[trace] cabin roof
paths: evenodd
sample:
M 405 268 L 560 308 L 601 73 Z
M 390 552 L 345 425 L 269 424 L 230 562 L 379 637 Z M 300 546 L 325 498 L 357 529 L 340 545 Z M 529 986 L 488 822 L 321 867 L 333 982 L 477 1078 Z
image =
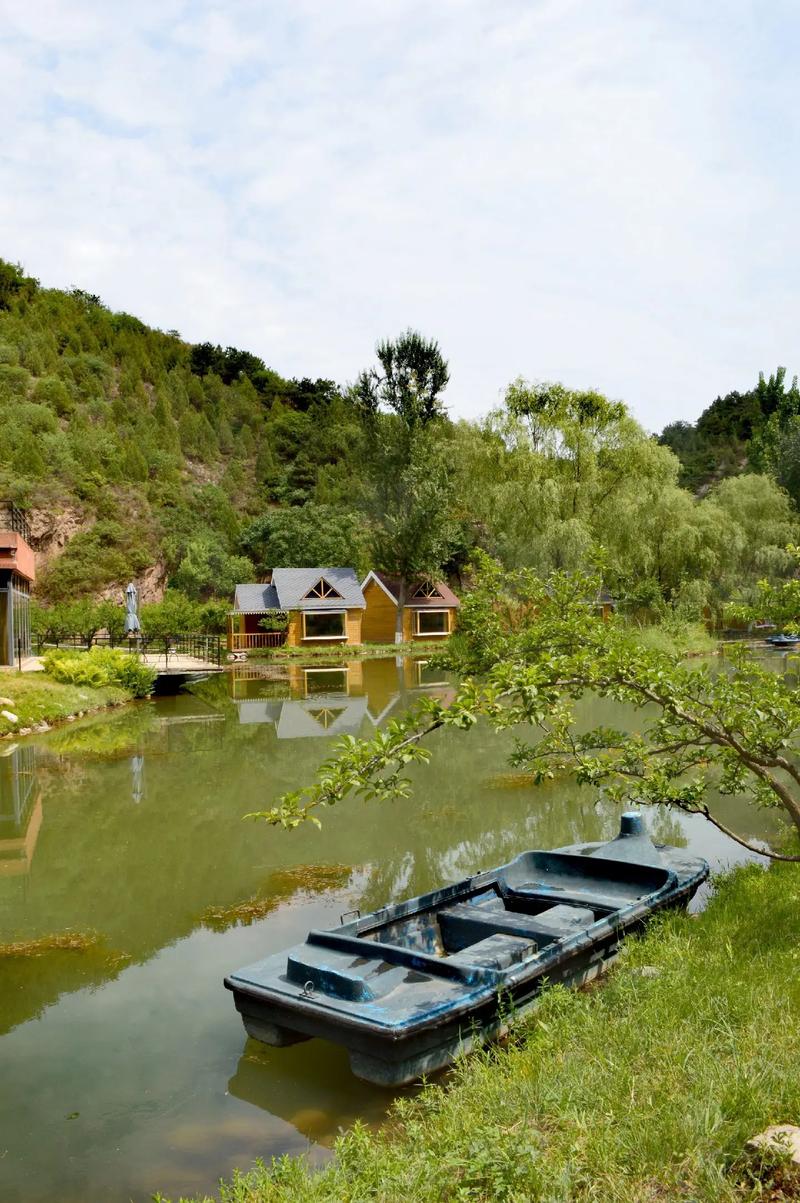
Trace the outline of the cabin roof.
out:
M 338 610 L 356 608 L 364 609 L 366 604 L 354 569 L 345 567 L 277 568 L 273 570 L 271 584 L 240 584 L 236 586 L 234 605 L 234 611 L 254 613 L 276 610 L 290 611 L 305 610 Z M 308 596 L 322 580 L 330 592 L 328 596 Z
M 365 608 L 365 600 L 354 569 L 347 567 L 277 568 L 273 570 L 273 584 L 277 592 L 281 609 L 286 610 L 307 610 L 355 608 Z M 340 597 L 307 597 L 309 593 L 322 579 L 338 593 Z
M 270 610 L 280 609 L 276 590 L 272 584 L 238 584 L 235 589 L 234 610 L 238 612 L 260 613 Z
M 414 596 L 417 589 L 426 582 L 418 579 L 407 584 L 405 607 L 410 608 L 428 608 L 439 609 L 456 608 L 460 606 L 460 601 L 446 583 L 439 580 L 432 582 L 439 596 L 435 597 L 418 597 Z M 379 572 L 371 571 L 364 580 L 361 587 L 365 588 L 370 579 L 374 579 L 384 590 L 397 605 L 399 599 L 400 591 L 400 582 L 398 578 Z

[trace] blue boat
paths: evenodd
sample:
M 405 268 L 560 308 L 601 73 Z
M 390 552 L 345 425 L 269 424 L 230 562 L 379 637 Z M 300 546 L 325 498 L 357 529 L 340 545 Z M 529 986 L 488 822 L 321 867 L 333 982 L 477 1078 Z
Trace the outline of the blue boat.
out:
M 780 634 L 768 636 L 765 641 L 774 647 L 781 648 L 788 648 L 797 646 L 800 642 L 800 635 Z
M 457 1055 L 504 1034 L 513 1020 L 534 1006 L 545 983 L 583 984 L 604 971 L 616 956 L 621 940 L 657 910 L 685 906 L 709 872 L 708 862 L 674 847 L 653 845 L 638 812 L 623 814 L 619 835 L 607 843 L 525 852 L 507 864 L 418 897 L 351 920 L 334 929 L 311 931 L 303 943 L 233 973 L 225 979 L 249 1035 L 270 1045 L 288 1045 L 317 1036 L 346 1046 L 354 1075 L 385 1086 L 403 1085 L 450 1064 Z

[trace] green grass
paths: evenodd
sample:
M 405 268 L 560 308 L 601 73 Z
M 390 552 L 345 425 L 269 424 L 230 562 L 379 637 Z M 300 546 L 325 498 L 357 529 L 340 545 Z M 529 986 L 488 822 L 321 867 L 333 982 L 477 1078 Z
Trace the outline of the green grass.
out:
M 10 734 L 45 723 L 51 725 L 78 714 L 124 703 L 131 700 L 132 693 L 118 686 L 93 687 L 63 684 L 53 680 L 42 672 L 21 674 L 1 672 L 0 677 L 0 697 L 11 700 L 13 704 L 0 703 L 0 709 L 7 710 L 16 715 L 19 721 L 14 724 L 0 714 L 0 736 Z
M 655 921 L 644 938 L 627 942 L 620 965 L 601 986 L 580 992 L 553 988 L 510 1045 L 470 1057 L 459 1065 L 446 1088 L 431 1085 L 416 1098 L 396 1104 L 387 1127 L 374 1133 L 358 1125 L 338 1139 L 334 1160 L 318 1173 L 299 1160 L 289 1157 L 236 1176 L 218 1196 L 227 1203 L 347 1203 L 368 1200 L 588 1203 L 711 1203 L 800 1197 L 774 1193 L 741 1158 L 746 1140 L 772 1123 L 800 1121 L 800 865 L 776 865 L 767 872 L 756 866 L 740 869 L 717 883 L 717 894 L 699 919 L 676 914 Z
M 704 625 L 698 622 L 673 626 L 659 625 L 638 628 L 634 631 L 637 641 L 650 650 L 685 656 L 711 655 L 719 649 L 719 641 L 709 634 Z
M 399 655 L 409 655 L 438 650 L 440 643 L 433 648 L 430 642 L 420 641 L 383 644 L 336 645 L 329 647 L 312 646 L 308 647 L 284 647 L 269 649 L 248 649 L 248 658 L 275 661 L 309 660 L 318 659 L 354 660 Z

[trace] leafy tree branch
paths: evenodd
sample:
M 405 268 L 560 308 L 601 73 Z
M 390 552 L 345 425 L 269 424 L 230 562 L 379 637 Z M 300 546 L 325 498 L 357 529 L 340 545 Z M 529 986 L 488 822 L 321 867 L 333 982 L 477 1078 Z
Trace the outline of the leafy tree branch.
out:
M 447 727 L 469 730 L 481 719 L 498 731 L 526 727 L 534 733 L 529 741 L 517 740 L 511 761 L 541 782 L 563 771 L 617 799 L 665 805 L 706 818 L 740 844 L 760 853 L 765 850 L 745 841 L 711 813 L 708 792 L 745 797 L 753 806 L 779 808 L 800 833 L 800 705 L 795 692 L 779 675 L 754 663 L 743 652 L 721 665 L 686 665 L 677 656 L 643 647 L 619 620 L 604 621 L 594 610 L 600 576 L 553 574 L 544 581 L 525 569 L 509 575 L 484 558 L 477 586 L 463 602 L 460 634 L 454 639 L 449 665 L 463 677 L 455 699 L 448 708 L 428 698 L 368 740 L 344 739 L 321 769 L 316 784 L 282 798 L 278 806 L 258 817 L 291 828 L 351 794 L 368 801 L 408 796 L 407 765 L 430 759 L 430 750 L 421 746 L 436 730 Z M 600 727 L 580 732 L 576 705 L 587 691 L 610 701 L 627 704 L 640 716 L 629 731 Z M 800 856 L 764 852 L 776 859 L 800 860 Z

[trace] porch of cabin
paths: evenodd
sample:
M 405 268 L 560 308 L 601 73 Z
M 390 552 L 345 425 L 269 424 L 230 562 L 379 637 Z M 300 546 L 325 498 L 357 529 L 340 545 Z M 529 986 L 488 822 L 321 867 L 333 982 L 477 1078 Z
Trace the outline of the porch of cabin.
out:
M 278 631 L 266 631 L 258 625 L 269 612 L 231 612 L 228 617 L 228 649 L 233 652 L 288 646 L 293 647 L 339 645 L 358 645 L 362 642 L 361 629 L 361 609 L 350 608 L 343 610 L 296 610 L 288 612 L 286 629 Z
M 288 629 L 275 631 L 264 630 L 259 624 L 267 612 L 233 612 L 228 615 L 227 647 L 229 651 L 234 652 L 280 647 L 287 643 Z

